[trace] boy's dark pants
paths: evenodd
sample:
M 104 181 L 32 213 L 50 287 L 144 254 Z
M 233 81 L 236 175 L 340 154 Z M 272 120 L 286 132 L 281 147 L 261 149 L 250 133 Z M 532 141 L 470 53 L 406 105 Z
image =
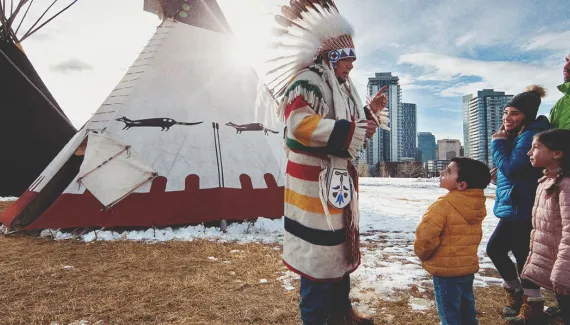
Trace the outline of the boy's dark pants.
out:
M 328 318 L 331 313 L 342 313 L 352 308 L 349 298 L 350 286 L 350 279 L 349 275 L 345 275 L 340 281 L 332 282 L 317 282 L 301 277 L 300 288 L 301 301 L 299 305 L 301 313 L 301 317 L 304 325 L 321 325 L 326 324 Z
M 479 325 L 478 320 L 476 316 L 475 301 L 473 289 L 474 274 L 469 275 L 454 277 L 443 277 L 433 276 L 434 287 L 434 291 L 436 299 L 438 314 L 443 325 Z

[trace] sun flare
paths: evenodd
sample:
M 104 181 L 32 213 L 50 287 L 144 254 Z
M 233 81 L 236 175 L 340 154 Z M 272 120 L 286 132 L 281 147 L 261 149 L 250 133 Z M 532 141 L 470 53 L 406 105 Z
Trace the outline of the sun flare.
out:
M 269 2 L 264 2 L 247 0 L 241 1 L 222 1 L 220 3 L 232 30 L 234 37 L 231 44 L 232 52 L 232 59 L 237 64 L 247 64 L 253 66 L 259 74 L 263 72 L 263 63 L 271 56 L 267 44 L 272 40 L 269 31 L 272 24 L 271 6 Z

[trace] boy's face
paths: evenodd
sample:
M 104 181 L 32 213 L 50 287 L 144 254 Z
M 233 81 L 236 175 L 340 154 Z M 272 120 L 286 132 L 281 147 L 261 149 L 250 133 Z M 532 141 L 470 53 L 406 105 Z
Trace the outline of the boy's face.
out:
M 458 176 L 458 167 L 455 162 L 451 162 L 444 170 L 440 171 L 440 187 L 448 190 L 449 191 L 458 190 L 462 190 L 466 189 L 467 185 L 465 182 L 457 182 Z

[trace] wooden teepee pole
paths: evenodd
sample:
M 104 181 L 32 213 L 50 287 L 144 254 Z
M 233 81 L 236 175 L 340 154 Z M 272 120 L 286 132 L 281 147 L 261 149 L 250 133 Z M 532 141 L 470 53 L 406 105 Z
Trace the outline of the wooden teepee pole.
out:
M 5 0 L 3 0 L 0 4 L 0 18 L 1 26 L 0 30 L 3 35 L 1 36 L 5 41 L 9 41 L 11 39 L 11 35 L 13 35 L 12 26 L 12 21 L 11 17 L 13 16 L 8 16 L 8 9 L 6 5 Z
M 53 6 L 59 0 L 54 0 L 52 3 L 42 14 L 30 28 L 24 35 L 22 38 L 22 42 L 23 41 L 28 33 L 36 26 Z
M 34 0 L 31 0 L 29 3 L 28 7 L 25 12 L 16 30 L 15 31 L 16 36 L 22 24 L 25 19 L 30 8 Z M 28 1 L 23 1 L 24 2 L 21 2 L 22 7 L 24 3 Z
M 32 35 L 38 30 L 40 29 L 58 16 L 62 13 L 68 9 L 78 1 L 80 0 L 74 0 L 74 1 L 64 8 L 45 22 L 33 30 L 28 31 L 22 38 L 21 41 Z M 54 3 L 57 1 L 58 0 L 55 0 Z M 35 23 L 33 27 L 32 25 L 32 29 L 35 25 Z M 46 12 L 47 14 L 47 9 Z
M 1 39 L 6 40 L 8 39 L 7 29 L 8 27 L 6 22 L 6 18 L 4 12 L 3 6 L 0 2 L 0 21 L 1 27 L 0 31 L 2 34 Z
M 18 14 L 20 10 L 27 1 L 28 3 L 28 0 L 21 0 L 17 7 L 16 8 L 15 12 L 8 18 L 7 23 L 10 27 L 11 26 Z

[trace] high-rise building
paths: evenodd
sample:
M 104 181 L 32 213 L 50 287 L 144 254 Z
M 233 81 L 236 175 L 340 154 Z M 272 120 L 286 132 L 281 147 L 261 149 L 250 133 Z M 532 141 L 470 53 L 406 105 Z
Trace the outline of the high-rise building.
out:
M 456 157 L 460 157 L 461 145 L 460 140 L 452 139 L 444 139 L 440 140 L 437 140 L 438 148 L 438 160 L 449 160 Z
M 436 177 L 440 176 L 440 172 L 446 168 L 449 165 L 450 161 L 448 160 L 430 160 L 424 163 L 424 168 L 426 169 L 427 177 Z
M 473 95 L 466 95 L 464 96 L 463 97 L 463 103 L 462 107 L 463 115 L 463 134 L 464 146 L 465 156 L 467 157 L 471 157 L 470 149 L 469 132 L 469 122 L 470 106 L 470 102 L 473 98 Z
M 391 162 L 395 162 L 399 161 L 403 151 L 402 137 L 403 127 L 401 95 L 401 89 L 399 83 L 399 77 L 393 76 L 391 72 L 383 72 L 381 73 L 376 73 L 374 78 L 369 78 L 367 88 L 367 95 L 373 96 L 384 86 L 388 86 L 386 93 L 389 99 L 387 107 L 390 119 L 390 131 L 379 129 L 373 137 L 367 152 L 367 158 L 369 165 L 377 165 L 380 161 Z
M 435 136 L 430 132 L 419 132 L 417 136 L 418 146 L 419 156 L 420 154 L 419 160 L 423 162 L 431 161 L 436 160 L 436 145 Z
M 490 154 L 491 137 L 501 126 L 504 107 L 513 96 L 504 94 L 506 92 L 498 92 L 491 89 L 484 89 L 477 92 L 477 96 L 469 95 L 463 96 L 463 131 L 465 148 L 464 149 L 466 156 L 483 162 L 492 167 L 494 166 L 491 153 Z
M 416 142 L 417 124 L 417 109 L 416 104 L 410 103 L 402 103 L 401 117 L 401 121 L 400 125 L 401 127 L 400 138 L 401 140 L 399 146 L 400 154 L 399 161 L 418 161 L 417 152 Z

